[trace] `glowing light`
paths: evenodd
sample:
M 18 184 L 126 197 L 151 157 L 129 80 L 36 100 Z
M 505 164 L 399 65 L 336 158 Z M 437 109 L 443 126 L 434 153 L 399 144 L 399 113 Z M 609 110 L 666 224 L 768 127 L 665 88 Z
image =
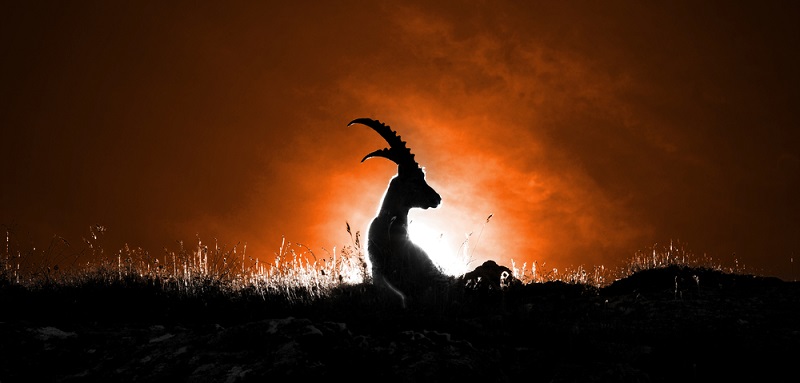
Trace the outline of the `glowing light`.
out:
M 456 252 L 443 234 L 432 229 L 423 223 L 416 221 L 410 221 L 408 228 L 409 236 L 412 241 L 426 251 L 430 257 L 446 274 L 456 276 L 461 275 L 467 271 L 467 262 Z

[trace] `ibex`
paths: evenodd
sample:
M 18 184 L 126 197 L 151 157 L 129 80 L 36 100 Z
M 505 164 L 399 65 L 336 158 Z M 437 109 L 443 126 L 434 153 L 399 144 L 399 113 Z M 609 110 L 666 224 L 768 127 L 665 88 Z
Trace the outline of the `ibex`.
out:
M 408 213 L 411 208 L 420 208 L 425 209 L 438 207 L 441 202 L 441 196 L 425 181 L 425 174 L 414 159 L 414 155 L 397 134 L 381 122 L 367 118 L 358 118 L 347 125 L 362 124 L 373 129 L 387 141 L 390 147 L 377 150 L 366 155 L 361 161 L 374 157 L 383 157 L 396 163 L 398 167 L 397 174 L 390 182 L 377 215 L 372 221 L 368 233 L 368 254 L 372 267 L 373 282 L 380 288 L 387 288 L 399 296 L 403 307 L 406 307 L 406 297 L 419 298 L 427 290 L 435 287 L 447 279 L 442 272 L 432 261 L 425 251 L 410 241 L 408 233 Z

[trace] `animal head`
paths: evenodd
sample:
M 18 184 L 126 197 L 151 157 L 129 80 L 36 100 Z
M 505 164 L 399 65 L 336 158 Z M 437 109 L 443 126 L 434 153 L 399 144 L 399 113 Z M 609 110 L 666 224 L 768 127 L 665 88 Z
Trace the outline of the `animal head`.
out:
M 437 207 L 441 202 L 441 197 L 434 189 L 427 184 L 424 172 L 415 161 L 414 156 L 399 135 L 388 126 L 379 121 L 366 118 L 360 118 L 352 121 L 347 125 L 360 124 L 370 127 L 383 137 L 390 144 L 388 148 L 379 149 L 364 156 L 361 162 L 374 157 L 383 157 L 398 165 L 398 174 L 391 182 L 384 203 L 393 203 L 399 208 L 420 208 L 424 209 Z

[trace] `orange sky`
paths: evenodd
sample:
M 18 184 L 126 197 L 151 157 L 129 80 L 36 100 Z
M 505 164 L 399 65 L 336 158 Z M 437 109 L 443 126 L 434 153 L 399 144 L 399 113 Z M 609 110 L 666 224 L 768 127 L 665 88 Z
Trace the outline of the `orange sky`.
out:
M 345 127 L 353 118 L 370 117 L 388 123 L 404 137 L 444 201 L 441 208 L 413 213 L 413 219 L 435 230 L 455 249 L 471 231 L 473 267 L 490 258 L 506 264 L 537 261 L 553 268 L 619 264 L 639 250 L 678 239 L 693 252 L 731 263 L 733 257 L 760 273 L 795 279 L 800 273 L 790 260 L 800 256 L 800 26 L 795 2 L 753 2 L 748 5 L 706 2 L 488 2 L 482 5 L 457 2 L 348 2 L 274 5 L 263 2 L 54 2 L 4 1 L 0 7 L 0 111 L 2 172 L 0 223 L 12 229 L 20 242 L 41 247 L 55 234 L 64 237 L 77 249 L 93 223 L 108 227 L 104 246 L 112 252 L 126 243 L 160 254 L 180 240 L 248 244 L 248 252 L 270 261 L 284 236 L 320 253 L 349 243 L 345 222 L 364 233 L 397 166 L 380 158 L 358 163 L 365 154 L 386 145 L 376 133 L 362 126 Z

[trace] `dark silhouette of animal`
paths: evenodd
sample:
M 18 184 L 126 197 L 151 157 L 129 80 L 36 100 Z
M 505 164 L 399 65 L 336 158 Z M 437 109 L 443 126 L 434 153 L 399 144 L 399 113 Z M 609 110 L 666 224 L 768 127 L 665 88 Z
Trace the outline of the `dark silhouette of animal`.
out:
M 489 260 L 484 262 L 481 266 L 476 267 L 473 271 L 466 273 L 462 278 L 464 285 L 467 289 L 485 292 L 492 291 L 499 291 L 511 285 L 515 279 L 511 270 L 507 267 L 499 265 L 494 260 Z
M 399 296 L 402 306 L 406 308 L 407 300 L 417 300 L 445 282 L 447 278 L 433 262 L 425 251 L 411 241 L 408 234 L 408 214 L 410 209 L 415 208 L 425 209 L 439 207 L 442 198 L 426 181 L 424 172 L 415 160 L 414 156 L 399 135 L 388 126 L 379 121 L 366 118 L 352 120 L 348 125 L 361 124 L 373 129 L 385 139 L 390 147 L 377 150 L 366 155 L 361 161 L 375 157 L 383 157 L 398 165 L 397 175 L 392 178 L 386 191 L 381 205 L 369 228 L 367 249 L 372 268 L 372 276 L 374 284 Z

